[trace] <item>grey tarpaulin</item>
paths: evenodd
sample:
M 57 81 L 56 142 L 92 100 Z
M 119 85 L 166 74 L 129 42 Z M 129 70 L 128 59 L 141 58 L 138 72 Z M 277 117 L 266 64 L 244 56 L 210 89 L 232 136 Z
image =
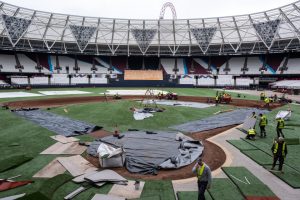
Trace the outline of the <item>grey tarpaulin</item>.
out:
M 34 110 L 18 110 L 14 111 L 16 114 L 36 123 L 41 126 L 60 135 L 63 135 L 67 137 L 72 136 L 87 134 L 95 130 L 103 128 L 88 123 L 76 120 L 75 120 L 65 117 L 52 113 L 36 109 Z
M 255 127 L 257 119 L 255 118 L 250 117 L 246 119 L 243 124 L 242 128 L 243 130 L 248 132 L 248 130 L 254 127 Z
M 185 132 L 198 132 L 210 130 L 236 124 L 242 124 L 245 120 L 246 118 L 252 114 L 252 112 L 256 112 L 256 114 L 262 113 L 266 113 L 269 111 L 252 108 L 249 108 L 245 109 L 238 109 L 231 112 L 224 113 L 197 121 L 194 121 L 183 124 L 170 127 L 170 128 Z
M 98 139 L 91 144 L 87 151 L 91 156 L 97 156 L 97 150 L 99 145 L 103 142 L 121 147 L 123 147 L 126 153 L 126 167 L 129 171 L 134 173 L 151 174 L 156 174 L 158 169 L 163 168 L 179 168 L 190 164 L 196 160 L 201 155 L 204 148 L 202 144 L 198 141 L 195 141 L 190 138 L 181 136 L 181 134 L 177 134 L 177 132 L 155 131 L 156 134 L 148 134 L 143 131 L 137 131 L 133 132 L 127 132 L 123 134 L 126 136 L 120 139 L 110 136 L 100 139 Z

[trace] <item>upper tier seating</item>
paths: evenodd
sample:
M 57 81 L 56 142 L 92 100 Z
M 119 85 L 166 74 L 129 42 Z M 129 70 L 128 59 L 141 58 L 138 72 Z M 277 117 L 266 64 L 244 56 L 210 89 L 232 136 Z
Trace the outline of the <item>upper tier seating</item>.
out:
M 300 74 L 300 58 L 289 58 L 287 65 L 287 71 L 284 71 L 284 74 Z
M 261 71 L 260 70 L 263 65 L 263 63 L 260 59 L 259 57 L 248 57 L 247 65 L 248 71 L 247 70 L 246 74 L 261 74 Z
M 21 66 L 25 67 L 22 70 L 22 72 L 34 73 L 38 73 L 39 71 L 36 69 L 37 63 L 32 60 L 24 54 L 17 54 L 19 61 L 21 65 Z
M 194 58 L 194 61 L 204 68 L 204 69 L 208 71 L 209 65 L 207 62 L 200 58 Z M 216 68 L 213 66 L 211 66 L 211 70 L 213 70 L 211 72 L 212 74 L 216 74 L 217 72 Z
M 245 60 L 245 57 L 233 57 L 231 58 L 230 58 L 228 62 L 229 62 L 229 67 L 230 71 L 228 71 L 228 74 L 233 75 L 238 75 L 242 73 L 241 69 L 243 68 Z M 220 67 L 219 74 L 226 74 L 226 71 L 223 70 L 226 69 L 226 63 L 224 64 Z
M 15 69 L 17 68 L 15 66 L 17 65 L 15 57 L 15 55 L 4 54 L 0 54 L 0 65 L 2 65 L 1 73 L 2 72 L 19 72 L 19 69 Z

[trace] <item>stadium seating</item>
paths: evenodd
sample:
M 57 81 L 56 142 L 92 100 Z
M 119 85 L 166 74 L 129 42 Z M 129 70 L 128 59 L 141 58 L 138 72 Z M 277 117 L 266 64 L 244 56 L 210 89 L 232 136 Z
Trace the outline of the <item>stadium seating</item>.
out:
M 286 74 L 299 74 L 300 72 L 300 58 L 289 58 L 287 65 L 287 71 L 283 72 Z
M 40 72 L 36 69 L 37 63 L 32 60 L 24 54 L 17 54 L 19 61 L 22 67 L 23 65 L 24 69 L 22 69 L 22 72 L 27 73 L 36 73 Z
M 0 65 L 2 65 L 2 67 L 3 67 L 1 71 L 4 72 L 19 72 L 19 70 L 14 66 L 16 66 L 16 62 L 15 57 L 14 55 L 4 54 L 0 54 Z
M 229 70 L 227 74 L 236 75 L 238 75 L 242 73 L 242 71 L 241 70 L 244 65 L 245 59 L 245 57 L 234 57 L 230 58 L 228 62 L 229 62 L 229 66 L 230 72 Z M 226 67 L 226 63 L 224 64 L 220 67 L 219 74 L 226 74 L 226 70 L 224 70 Z
M 43 76 L 40 76 L 36 77 L 31 77 L 30 80 L 30 84 L 33 85 L 48 85 L 48 77 Z
M 248 57 L 247 68 L 248 66 L 248 72 L 247 70 L 246 74 L 261 74 L 260 68 L 264 65 L 263 64 L 259 57 Z
M 160 62 L 161 62 L 161 65 L 164 69 L 167 74 L 174 74 L 174 70 L 173 72 L 175 65 L 175 59 L 171 58 L 162 58 Z
M 11 82 L 12 84 L 21 85 L 28 85 L 28 78 L 26 77 L 17 76 L 15 77 L 11 77 Z

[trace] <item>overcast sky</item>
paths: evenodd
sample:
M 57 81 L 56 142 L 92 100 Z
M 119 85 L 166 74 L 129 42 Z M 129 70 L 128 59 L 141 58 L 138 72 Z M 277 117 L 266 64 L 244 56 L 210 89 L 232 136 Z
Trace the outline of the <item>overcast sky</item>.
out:
M 118 18 L 145 19 L 158 19 L 161 8 L 164 3 L 169 1 L 173 3 L 176 9 L 178 19 L 210 17 L 226 16 L 251 13 L 275 8 L 295 2 L 297 0 L 1 0 L 3 1 L 12 4 L 28 8 L 45 11 L 77 15 L 101 17 Z M 167 9 L 165 18 L 171 18 L 171 11 Z

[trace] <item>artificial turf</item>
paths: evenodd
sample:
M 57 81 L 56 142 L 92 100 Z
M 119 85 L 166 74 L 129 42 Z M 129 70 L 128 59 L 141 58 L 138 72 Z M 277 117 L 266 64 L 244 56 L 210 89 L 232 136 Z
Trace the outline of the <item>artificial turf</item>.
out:
M 154 113 L 154 117 L 148 118 L 144 120 L 140 121 L 134 120 L 133 116 L 133 112 L 129 110 L 131 107 L 142 108 L 141 104 L 135 101 L 121 100 L 123 101 L 110 102 L 108 103 L 104 102 L 84 104 L 61 107 L 51 109 L 50 111 L 60 115 L 63 115 L 71 118 L 88 122 L 96 125 L 103 126 L 105 130 L 113 131 L 116 124 L 121 131 L 127 131 L 128 129 L 151 130 L 167 130 L 169 126 L 179 124 L 185 123 L 193 120 L 197 120 L 211 116 L 216 112 L 222 109 L 227 109 L 232 108 L 231 106 L 223 105 L 220 107 L 212 107 L 201 109 L 189 108 L 185 107 L 167 106 L 158 106 L 166 109 L 162 112 Z M 64 112 L 67 108 L 68 113 Z
M 248 197 L 254 196 L 257 197 L 275 197 L 275 194 L 263 183 L 247 169 L 244 167 L 223 167 L 222 169 L 231 180 L 239 189 L 243 195 L 243 196 Z
M 243 196 L 238 189 L 230 179 L 226 178 L 217 178 L 213 180 L 211 189 L 209 189 L 209 193 L 214 200 L 243 200 L 244 198 Z
M 237 148 L 237 149 L 242 150 L 254 150 L 258 148 L 254 146 L 245 141 L 241 140 L 227 140 L 227 142 L 231 144 Z
M 171 181 L 146 181 L 144 187 L 143 191 L 140 198 L 149 197 L 153 195 L 159 195 L 162 200 L 174 200 L 176 199 L 174 193 L 173 186 Z
M 269 171 L 283 181 L 285 182 L 292 187 L 296 189 L 299 189 L 300 187 L 300 173 L 294 169 L 286 165 L 283 166 L 284 173 L 279 172 L 275 171 Z M 264 165 L 265 168 L 269 170 L 271 169 L 272 165 Z M 274 167 L 277 169 L 278 166 Z
M 27 92 L 41 94 L 37 92 L 40 91 L 54 91 L 75 90 L 79 90 L 81 91 L 92 92 L 88 94 L 70 95 L 54 95 L 48 96 L 30 97 L 8 98 L 0 98 L 0 103 L 3 102 L 34 99 L 42 99 L 55 98 L 83 96 L 100 96 L 103 94 L 99 94 L 107 91 L 105 90 L 139 90 L 141 89 L 146 90 L 150 88 L 120 88 L 98 87 L 91 87 L 89 88 L 47 88 L 33 89 L 30 91 L 26 91 L 22 89 L 1 90 L 1 92 L 16 92 L 23 91 Z M 215 97 L 216 93 L 216 90 L 207 88 L 154 88 L 152 89 L 168 91 L 177 93 L 180 96 L 194 96 L 211 97 Z M 237 97 L 237 93 L 235 93 L 227 92 L 232 95 L 232 98 L 240 99 L 255 100 L 259 100 L 259 97 L 252 95 L 242 95 L 242 98 Z
M 13 156 L 5 159 L 0 160 L 0 173 L 8 170 L 11 169 L 15 168 L 33 159 L 32 157 L 29 157 L 25 155 L 21 155 L 17 156 Z
M 256 150 L 243 150 L 242 153 L 243 153 L 250 158 L 256 162 L 260 165 L 263 165 L 272 164 L 273 160 L 273 158 L 268 154 L 267 154 L 264 152 L 258 149 Z
M 196 191 L 190 191 L 186 192 L 177 192 L 177 196 L 178 200 L 197 200 L 198 198 L 198 192 Z M 205 199 L 208 200 L 213 200 L 213 199 L 208 192 L 205 192 Z

